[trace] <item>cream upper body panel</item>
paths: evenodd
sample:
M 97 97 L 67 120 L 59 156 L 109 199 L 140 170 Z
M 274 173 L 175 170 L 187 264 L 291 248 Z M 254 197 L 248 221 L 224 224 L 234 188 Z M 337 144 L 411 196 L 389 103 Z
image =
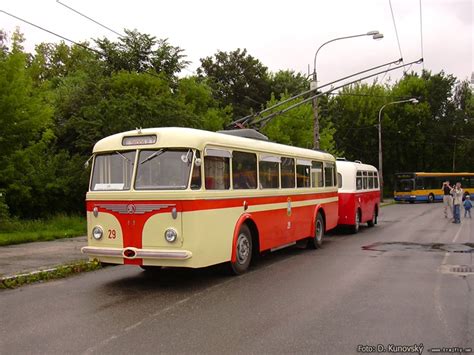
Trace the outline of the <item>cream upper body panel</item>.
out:
M 341 174 L 342 180 L 342 185 L 339 189 L 339 192 L 353 192 L 357 191 L 356 186 L 356 180 L 357 172 L 361 171 L 374 172 L 378 174 L 378 170 L 374 166 L 357 162 L 346 161 L 342 160 L 336 161 L 337 173 Z M 371 190 L 378 190 L 378 188 L 374 188 Z
M 330 154 L 325 152 L 289 146 L 276 143 L 240 137 L 219 133 L 189 128 L 169 127 L 162 128 L 150 128 L 119 133 L 102 139 L 96 143 L 93 149 L 93 153 L 107 152 L 119 150 L 152 149 L 180 147 L 187 148 L 203 149 L 208 146 L 250 151 L 274 154 L 280 156 L 299 157 L 327 161 L 335 161 L 335 158 Z M 147 135 L 157 135 L 157 142 L 153 144 L 124 146 L 122 143 L 124 137 L 146 136 Z

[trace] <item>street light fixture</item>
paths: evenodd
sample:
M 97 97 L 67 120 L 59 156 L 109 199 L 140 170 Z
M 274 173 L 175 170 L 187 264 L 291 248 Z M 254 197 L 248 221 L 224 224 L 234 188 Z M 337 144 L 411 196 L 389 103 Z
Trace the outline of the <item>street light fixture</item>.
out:
M 383 172 L 382 151 L 382 147 L 381 124 L 381 118 L 382 112 L 384 108 L 390 105 L 404 103 L 409 103 L 416 104 L 420 101 L 415 98 L 411 98 L 409 99 L 403 100 L 390 102 L 382 106 L 379 111 L 378 118 L 378 135 L 379 157 L 379 166 L 380 188 L 380 197 L 382 202 L 383 200 Z
M 314 57 L 314 61 L 313 80 L 310 84 L 310 90 L 317 90 L 317 75 L 316 66 L 317 56 L 321 48 L 330 43 L 340 40 L 366 36 L 372 36 L 372 39 L 377 40 L 381 39 L 385 36 L 378 31 L 374 30 L 375 31 L 370 31 L 366 33 L 355 35 L 340 37 L 332 39 L 322 44 L 317 50 Z M 314 149 L 319 149 L 319 126 L 318 107 L 318 103 L 317 98 L 314 98 L 312 102 L 313 106 L 314 123 L 313 134 L 314 143 L 313 146 Z

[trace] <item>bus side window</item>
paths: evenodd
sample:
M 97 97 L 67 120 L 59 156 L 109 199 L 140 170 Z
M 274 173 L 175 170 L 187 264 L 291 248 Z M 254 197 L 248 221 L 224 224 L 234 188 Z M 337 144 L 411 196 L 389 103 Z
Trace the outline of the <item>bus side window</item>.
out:
M 325 182 L 325 186 L 333 186 L 335 185 L 333 179 L 334 164 L 332 163 L 326 163 L 325 167 L 324 168 Z
M 424 178 L 422 177 L 416 177 L 415 180 L 416 189 L 419 190 L 424 190 L 425 188 Z
M 279 188 L 279 162 L 273 161 L 262 161 L 262 159 L 259 163 L 259 175 L 261 188 L 265 189 L 268 188 Z
M 323 163 L 321 162 L 312 161 L 311 173 L 312 177 L 312 187 L 324 187 L 323 172 Z
M 362 172 L 360 171 L 358 171 L 356 177 L 356 188 L 357 190 L 361 190 L 362 188 Z
M 368 172 L 368 187 L 369 189 L 373 189 L 374 187 L 374 183 L 373 172 L 369 171 L 371 172 Z
M 363 171 L 363 189 L 367 189 L 368 186 L 367 171 Z
M 281 187 L 284 188 L 294 188 L 295 186 L 295 163 L 293 158 L 284 158 L 284 156 L 281 160 Z
M 297 175 L 297 187 L 299 188 L 303 188 L 310 187 L 310 174 L 311 162 L 309 161 L 299 160 L 297 159 L 296 171 Z
M 192 173 L 191 184 L 191 189 L 193 190 L 197 190 L 201 189 L 202 184 L 201 171 L 201 164 L 196 164 L 197 159 L 201 160 L 200 159 L 200 152 L 196 149 L 194 164 Z
M 377 174 L 377 172 L 374 172 L 374 188 L 379 188 L 378 172 Z
M 257 161 L 256 154 L 234 151 L 232 157 L 232 170 L 233 178 L 232 176 L 233 186 L 234 189 L 257 189 Z
M 204 160 L 205 178 L 205 185 L 206 189 L 213 190 L 225 190 L 230 188 L 230 169 L 229 158 L 225 157 L 205 156 Z

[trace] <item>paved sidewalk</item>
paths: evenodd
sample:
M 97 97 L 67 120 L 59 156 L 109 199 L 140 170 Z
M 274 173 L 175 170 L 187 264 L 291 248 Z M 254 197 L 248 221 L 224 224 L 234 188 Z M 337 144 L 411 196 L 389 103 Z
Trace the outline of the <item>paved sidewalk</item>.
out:
M 0 247 L 0 277 L 6 277 L 50 268 L 54 266 L 81 260 L 88 260 L 87 256 L 81 253 L 80 249 L 87 244 L 87 239 L 84 235 L 83 237 L 60 239 L 51 241 L 27 243 Z

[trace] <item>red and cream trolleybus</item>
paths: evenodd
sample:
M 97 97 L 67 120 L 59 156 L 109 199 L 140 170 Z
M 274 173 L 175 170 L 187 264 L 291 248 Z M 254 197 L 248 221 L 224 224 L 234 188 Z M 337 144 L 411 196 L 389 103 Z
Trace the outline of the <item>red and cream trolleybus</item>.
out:
M 97 142 L 93 150 L 93 165 L 87 199 L 88 244 L 81 252 L 104 263 L 139 265 L 146 270 L 155 267 L 182 267 L 197 268 L 227 262 L 232 272 L 241 273 L 247 269 L 253 256 L 259 252 L 275 250 L 307 239 L 309 247 L 317 248 L 321 245 L 324 232 L 337 226 L 338 206 L 335 159 L 331 154 L 232 135 L 232 131 L 227 134 L 184 128 L 158 128 L 133 131 L 113 135 Z
M 360 224 L 367 222 L 368 227 L 372 227 L 376 224 L 380 206 L 380 192 L 378 171 L 374 166 L 363 164 L 359 161 L 353 162 L 338 158 L 336 164 L 337 165 L 339 194 L 339 214 L 338 225 L 345 226 L 349 226 L 354 234 L 359 231 Z

